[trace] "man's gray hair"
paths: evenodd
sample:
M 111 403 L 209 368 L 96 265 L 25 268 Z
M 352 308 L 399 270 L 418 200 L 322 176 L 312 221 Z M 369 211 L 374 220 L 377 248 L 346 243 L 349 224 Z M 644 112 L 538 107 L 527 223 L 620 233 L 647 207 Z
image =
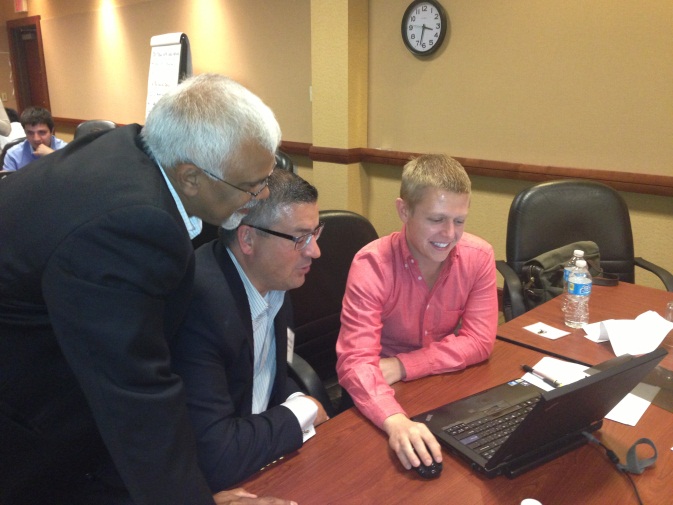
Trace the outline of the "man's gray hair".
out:
M 237 82 L 219 74 L 204 74 L 187 79 L 162 97 L 151 110 L 141 133 L 143 140 L 158 162 L 166 169 L 171 169 L 182 163 L 190 163 L 224 177 L 226 169 L 234 163 L 240 146 L 247 141 L 253 140 L 271 153 L 275 153 L 281 138 L 280 127 L 271 109 L 258 97 Z
M 248 224 L 271 229 L 290 211 L 292 204 L 315 203 L 318 198 L 318 190 L 304 179 L 290 171 L 283 169 L 275 169 L 270 176 L 268 185 L 270 193 L 268 198 L 258 201 L 239 224 L 244 225 Z M 230 244 L 234 241 L 237 234 L 236 229 L 232 230 L 221 228 L 220 233 L 221 240 L 226 244 Z M 262 235 L 264 231 L 254 230 Z

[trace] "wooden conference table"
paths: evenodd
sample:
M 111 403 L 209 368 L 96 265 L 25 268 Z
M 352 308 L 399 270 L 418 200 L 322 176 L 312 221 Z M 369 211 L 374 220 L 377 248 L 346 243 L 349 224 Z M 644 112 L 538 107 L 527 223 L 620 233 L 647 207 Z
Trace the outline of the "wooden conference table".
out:
M 561 306 L 562 298 L 557 297 L 498 327 L 497 335 L 499 339 L 525 346 L 548 354 L 591 366 L 615 357 L 610 342 L 596 343 L 587 339 L 584 330 L 565 327 Z M 616 286 L 611 287 L 601 286 L 593 286 L 590 302 L 590 323 L 611 319 L 633 319 L 644 312 L 652 310 L 663 316 L 668 302 L 673 301 L 672 292 L 621 282 Z M 555 328 L 572 332 L 556 340 L 547 339 L 523 328 L 538 322 L 543 322 Z M 663 340 L 662 345 L 669 353 L 661 362 L 659 366 L 673 371 L 673 330 Z
M 506 504 L 519 505 L 524 498 L 535 498 L 544 505 L 567 504 L 637 504 L 633 490 L 626 477 L 618 472 L 606 457 L 603 450 L 594 445 L 586 445 L 511 480 L 505 477 L 485 478 L 472 471 L 463 461 L 443 451 L 444 470 L 438 479 L 425 481 L 412 471 L 406 471 L 389 448 L 386 435 L 353 408 L 317 427 L 317 434 L 298 451 L 289 455 L 241 484 L 246 489 L 261 496 L 269 495 L 293 500 L 302 505 L 351 504 Z M 410 416 L 521 376 L 521 363 L 534 364 L 544 356 L 540 352 L 502 341 L 496 341 L 494 352 L 488 361 L 459 372 L 443 374 L 393 385 L 397 398 Z M 639 438 L 647 437 L 653 440 L 659 451 L 658 463 L 643 474 L 633 476 L 644 503 L 664 503 L 670 500 L 673 472 L 673 415 L 654 406 L 650 406 L 635 428 L 606 420 L 596 435 L 624 461 L 627 449 Z

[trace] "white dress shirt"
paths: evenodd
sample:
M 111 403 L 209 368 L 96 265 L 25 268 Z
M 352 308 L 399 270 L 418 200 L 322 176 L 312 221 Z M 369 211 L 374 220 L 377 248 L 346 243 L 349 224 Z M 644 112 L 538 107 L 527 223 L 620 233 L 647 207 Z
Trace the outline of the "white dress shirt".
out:
M 284 301 L 285 292 L 270 290 L 263 297 L 253 285 L 232 252 L 227 248 L 228 253 L 234 264 L 244 284 L 251 312 L 253 327 L 254 351 L 254 367 L 252 413 L 257 414 L 266 410 L 270 399 L 276 372 L 276 344 L 274 324 L 274 320 Z M 288 408 L 296 417 L 302 430 L 304 442 L 313 436 L 315 432 L 313 424 L 317 415 L 317 406 L 300 391 L 291 395 L 282 405 Z

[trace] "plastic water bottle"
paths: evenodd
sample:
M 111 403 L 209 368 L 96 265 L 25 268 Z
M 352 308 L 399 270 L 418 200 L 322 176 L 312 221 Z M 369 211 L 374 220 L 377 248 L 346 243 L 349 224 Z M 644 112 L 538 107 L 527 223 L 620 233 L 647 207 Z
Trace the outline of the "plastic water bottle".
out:
M 567 305 L 567 285 L 570 274 L 575 267 L 578 259 L 582 259 L 584 256 L 584 251 L 579 249 L 575 249 L 573 253 L 573 257 L 566 263 L 564 267 L 563 278 L 563 288 L 562 311 L 565 312 Z
M 572 271 L 568 280 L 566 297 L 567 301 L 565 312 L 565 324 L 570 327 L 575 328 L 580 328 L 589 322 L 589 302 L 592 286 L 592 278 L 587 267 L 586 260 L 582 259 L 577 259 L 575 268 Z
M 564 269 L 564 277 L 563 284 L 564 292 L 567 292 L 567 284 L 570 274 L 575 267 L 578 259 L 584 259 L 584 251 L 578 249 L 573 251 L 573 257 L 565 264 Z

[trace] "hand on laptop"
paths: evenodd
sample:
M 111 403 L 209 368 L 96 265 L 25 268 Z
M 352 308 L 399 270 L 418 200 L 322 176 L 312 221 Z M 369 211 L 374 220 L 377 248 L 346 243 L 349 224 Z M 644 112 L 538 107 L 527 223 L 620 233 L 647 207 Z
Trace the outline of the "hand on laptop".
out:
M 438 463 L 442 461 L 441 447 L 426 425 L 412 421 L 403 414 L 399 413 L 386 418 L 383 424 L 383 428 L 389 436 L 389 445 L 394 450 L 403 466 L 408 470 L 421 464 L 430 465 L 433 460 Z

